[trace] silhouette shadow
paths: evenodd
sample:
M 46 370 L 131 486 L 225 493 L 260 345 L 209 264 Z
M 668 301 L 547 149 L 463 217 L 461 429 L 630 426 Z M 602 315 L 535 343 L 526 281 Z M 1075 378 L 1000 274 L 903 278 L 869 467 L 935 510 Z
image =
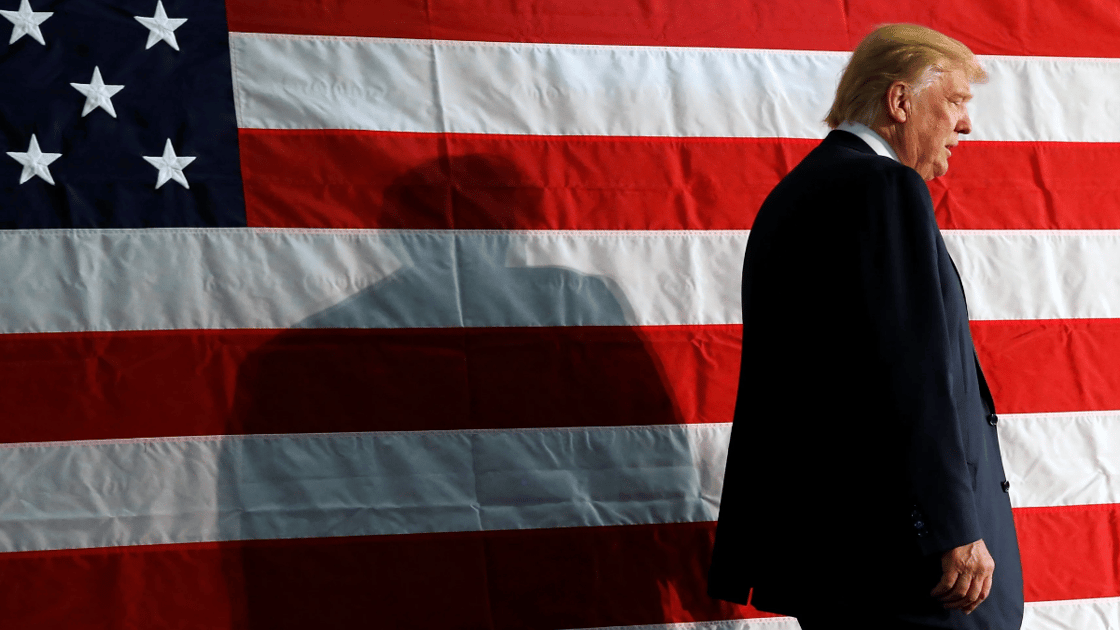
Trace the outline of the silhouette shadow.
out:
M 228 434 L 320 433 L 648 425 L 679 424 L 683 420 L 664 381 L 664 371 L 638 330 L 630 306 L 614 281 L 565 268 L 510 266 L 528 235 L 516 231 L 548 227 L 539 188 L 507 158 L 491 155 L 464 155 L 430 160 L 404 173 L 390 185 L 369 223 L 399 229 L 378 236 L 401 264 L 393 274 L 266 340 L 240 367 Z M 647 552 L 659 534 L 650 527 L 620 544 L 598 535 L 612 527 L 549 529 L 246 541 L 230 547 L 227 570 L 236 628 L 460 627 L 481 628 L 587 627 L 658 622 L 694 609 L 698 618 L 711 618 L 718 606 L 705 597 L 703 583 L 681 588 L 673 582 L 698 570 L 681 568 L 708 561 L 708 533 L 697 529 L 698 548 L 663 548 L 664 558 Z M 231 538 L 256 538 L 267 529 L 256 521 L 273 517 L 247 509 L 230 523 Z M 680 443 L 652 441 L 650 463 L 680 458 Z M 648 618 L 635 618 L 635 610 L 648 611 Z

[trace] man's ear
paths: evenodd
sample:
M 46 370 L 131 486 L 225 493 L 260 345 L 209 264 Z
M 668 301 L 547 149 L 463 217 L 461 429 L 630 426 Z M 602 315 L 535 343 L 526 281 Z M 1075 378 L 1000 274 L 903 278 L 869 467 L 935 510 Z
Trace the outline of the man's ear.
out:
M 912 101 L 912 92 L 910 87 L 905 83 L 901 81 L 896 81 L 889 86 L 886 96 L 886 113 L 888 117 L 892 122 L 901 123 L 907 122 L 911 111 Z

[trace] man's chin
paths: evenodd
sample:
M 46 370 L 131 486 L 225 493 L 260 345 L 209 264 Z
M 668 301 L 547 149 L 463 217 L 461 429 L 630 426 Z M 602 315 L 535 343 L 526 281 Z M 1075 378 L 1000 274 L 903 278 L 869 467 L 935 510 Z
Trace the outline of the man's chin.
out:
M 948 163 L 943 164 L 935 164 L 930 166 L 926 172 L 920 172 L 920 174 L 926 182 L 946 174 L 948 170 Z

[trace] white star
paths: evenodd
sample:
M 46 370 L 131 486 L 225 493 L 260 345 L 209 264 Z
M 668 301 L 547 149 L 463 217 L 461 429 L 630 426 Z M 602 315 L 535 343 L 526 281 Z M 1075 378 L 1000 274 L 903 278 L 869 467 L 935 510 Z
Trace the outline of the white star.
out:
M 8 155 L 23 165 L 20 181 L 20 185 L 35 176 L 41 177 L 51 185 L 55 184 L 47 166 L 62 156 L 60 153 L 43 153 L 38 144 L 36 137 L 33 133 L 27 152 L 7 152 Z
M 14 25 L 9 44 L 13 43 L 20 39 L 25 34 L 29 35 L 40 43 L 45 45 L 45 41 L 39 27 L 43 22 L 53 15 L 53 12 L 32 12 L 28 0 L 21 0 L 20 9 L 15 11 L 0 10 L 0 14 Z
M 167 139 L 162 157 L 156 157 L 142 156 L 146 161 L 159 169 L 157 181 L 155 188 L 159 188 L 171 178 L 189 190 L 188 182 L 182 170 L 197 158 L 193 157 L 177 157 L 172 146 L 170 139 Z
M 174 31 L 188 20 L 184 18 L 168 18 L 162 4 L 162 0 L 157 0 L 156 14 L 150 18 L 146 17 L 134 16 L 136 20 L 148 28 L 150 32 L 147 40 L 146 49 L 150 49 L 154 44 L 161 40 L 166 42 L 177 52 L 179 49 L 174 33 Z
M 115 118 L 116 114 L 110 98 L 123 89 L 124 85 L 106 85 L 103 81 L 99 68 L 95 66 L 90 84 L 71 83 L 69 84 L 86 97 L 82 113 L 83 118 L 99 106 Z

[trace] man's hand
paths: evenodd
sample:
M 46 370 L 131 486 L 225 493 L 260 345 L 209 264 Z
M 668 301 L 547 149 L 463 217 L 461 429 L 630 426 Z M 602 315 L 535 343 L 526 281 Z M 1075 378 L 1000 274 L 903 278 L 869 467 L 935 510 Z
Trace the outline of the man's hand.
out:
M 970 613 L 987 598 L 990 592 L 995 564 L 982 539 L 975 542 L 952 549 L 942 555 L 943 577 L 931 592 L 931 596 L 940 600 L 946 609 L 960 609 L 966 614 Z

